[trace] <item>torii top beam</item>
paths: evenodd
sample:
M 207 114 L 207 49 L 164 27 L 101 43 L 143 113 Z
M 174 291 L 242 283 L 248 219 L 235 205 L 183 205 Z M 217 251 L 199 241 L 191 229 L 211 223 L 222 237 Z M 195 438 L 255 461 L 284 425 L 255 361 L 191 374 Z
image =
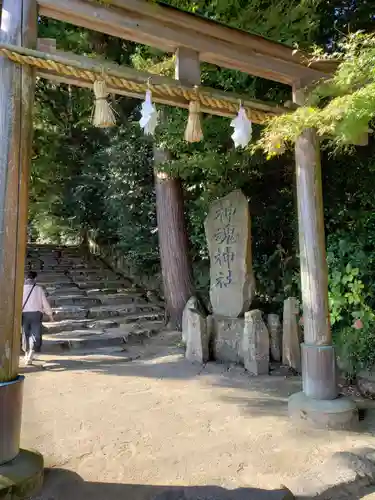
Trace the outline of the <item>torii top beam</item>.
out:
M 200 60 L 220 66 L 293 86 L 306 82 L 311 82 L 331 76 L 336 66 L 334 62 L 319 61 L 309 65 L 309 56 L 292 48 L 240 30 L 226 26 L 211 20 L 173 8 L 165 4 L 140 0 L 107 0 L 103 3 L 87 0 L 38 0 L 40 15 L 66 22 L 128 40 L 158 48 L 167 52 L 174 52 L 180 47 L 186 47 L 199 53 Z

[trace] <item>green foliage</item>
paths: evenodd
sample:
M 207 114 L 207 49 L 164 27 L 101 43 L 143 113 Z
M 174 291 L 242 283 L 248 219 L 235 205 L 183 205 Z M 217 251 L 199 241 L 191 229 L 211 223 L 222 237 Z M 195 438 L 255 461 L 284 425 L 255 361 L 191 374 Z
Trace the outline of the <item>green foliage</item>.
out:
M 35 117 L 36 129 L 31 186 L 31 206 L 30 217 L 38 230 L 40 239 L 58 242 L 72 240 L 82 228 L 94 230 L 99 243 L 110 243 L 119 247 L 127 256 L 129 264 L 136 270 L 146 264 L 155 269 L 158 258 L 152 164 L 152 149 L 148 140 L 142 135 L 133 113 L 134 103 L 130 107 L 128 99 L 123 99 L 121 120 L 123 124 L 107 132 L 90 126 L 91 107 L 89 91 L 59 86 L 57 95 L 55 86 L 47 83 L 37 88 L 37 105 Z M 70 97 L 75 103 L 71 115 L 63 109 Z M 44 102 L 47 94 L 49 101 Z
M 351 232 L 339 232 L 329 237 L 327 259 L 330 271 L 329 276 L 329 295 L 331 324 L 339 356 L 342 360 L 349 375 L 353 376 L 361 369 L 371 369 L 375 361 L 375 290 L 374 286 L 375 272 L 374 246 L 366 237 L 365 233 L 355 230 Z M 361 328 L 356 328 L 357 324 Z
M 315 128 L 321 137 L 330 136 L 333 147 L 346 147 L 350 144 L 356 144 L 368 133 L 371 122 L 375 116 L 375 35 L 368 35 L 358 32 L 345 38 L 339 46 L 341 52 L 334 53 L 330 58 L 334 58 L 341 62 L 333 77 L 317 86 L 310 94 L 306 105 L 289 114 L 279 116 L 271 120 L 266 127 L 258 144 L 269 156 L 278 154 L 285 144 L 294 143 L 305 128 Z
M 273 0 L 269 1 L 259 0 L 244 1 L 240 0 L 197 0 L 193 1 L 187 0 L 168 0 L 166 3 L 208 18 L 281 42 L 291 45 L 307 46 L 311 43 L 319 25 L 320 18 L 318 9 L 324 3 L 320 0 Z

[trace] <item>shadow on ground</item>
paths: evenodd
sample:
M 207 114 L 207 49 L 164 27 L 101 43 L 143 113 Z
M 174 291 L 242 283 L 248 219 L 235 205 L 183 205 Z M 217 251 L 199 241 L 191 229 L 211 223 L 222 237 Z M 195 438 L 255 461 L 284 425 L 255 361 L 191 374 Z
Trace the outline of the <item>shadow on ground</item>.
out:
M 245 488 L 230 490 L 215 486 L 206 486 L 192 487 L 127 484 L 88 482 L 84 481 L 78 474 L 64 469 L 45 469 L 45 481 L 43 489 L 39 496 L 33 498 L 30 500 L 81 500 L 85 499 L 94 500 L 175 500 L 279 500 L 283 499 L 288 500 L 294 498 L 287 494 L 287 490 L 279 490 L 271 491 L 255 488 Z
M 287 417 L 287 402 L 290 395 L 301 390 L 301 382 L 299 377 L 282 375 L 251 377 L 241 366 L 232 366 L 211 362 L 203 366 L 199 364 L 192 364 L 184 358 L 182 349 L 167 344 L 171 341 L 167 337 L 164 344 L 159 344 L 156 339 L 151 340 L 151 345 L 125 348 L 115 348 L 110 351 L 91 353 L 62 353 L 54 359 L 50 356 L 46 365 L 40 362 L 33 367 L 21 370 L 21 373 L 32 373 L 36 371 L 44 371 L 46 376 L 51 372 L 55 373 L 68 371 L 96 373 L 119 377 L 134 377 L 149 378 L 159 380 L 185 380 L 204 379 L 208 387 L 215 387 L 223 389 L 219 397 L 223 402 L 236 404 L 243 412 L 253 416 L 270 416 Z M 365 418 L 359 425 L 356 431 L 373 435 L 375 431 L 375 406 L 373 402 L 361 399 L 358 403 Z
M 287 400 L 291 393 L 299 391 L 301 383 L 299 377 L 286 378 L 281 376 L 271 376 L 251 377 L 242 367 L 226 365 L 212 362 L 205 365 L 193 364 L 186 360 L 180 352 L 168 353 L 162 355 L 139 359 L 126 353 L 122 355 L 118 353 L 96 359 L 92 356 L 74 357 L 64 354 L 54 359 L 49 359 L 47 365 L 37 364 L 31 368 L 23 369 L 21 373 L 45 372 L 47 378 L 49 372 L 55 373 L 69 371 L 95 373 L 119 377 L 148 378 L 161 381 L 166 380 L 174 380 L 178 381 L 198 379 L 206 384 L 208 388 L 216 387 L 224 390 L 220 396 L 222 401 L 239 405 L 244 412 L 250 412 L 253 416 L 257 414 L 262 415 L 287 416 Z
M 153 485 L 123 484 L 85 481 L 76 473 L 68 470 L 51 468 L 45 470 L 45 479 L 43 488 L 38 496 L 34 496 L 29 500 L 81 500 L 85 499 L 94 500 L 225 500 L 291 500 L 295 497 L 282 485 L 279 490 L 268 490 L 249 487 L 229 490 L 218 486 L 171 486 Z M 375 487 L 366 485 L 360 480 L 341 484 L 326 489 L 315 496 L 299 496 L 295 498 L 302 500 L 337 500 L 342 499 L 359 500 L 375 492 Z

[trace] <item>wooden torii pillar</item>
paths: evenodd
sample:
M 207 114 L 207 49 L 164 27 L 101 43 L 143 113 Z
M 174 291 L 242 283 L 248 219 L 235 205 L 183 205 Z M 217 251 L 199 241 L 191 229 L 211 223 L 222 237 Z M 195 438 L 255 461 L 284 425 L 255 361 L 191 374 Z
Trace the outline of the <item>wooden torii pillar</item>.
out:
M 321 427 L 338 428 L 351 428 L 359 418 L 354 401 L 339 396 L 336 373 L 336 360 L 330 328 L 328 294 L 328 271 L 326 255 L 320 151 L 319 139 L 314 129 L 306 129 L 297 140 L 295 147 L 297 199 L 298 212 L 300 265 L 304 326 L 304 342 L 301 347 L 302 353 L 302 374 L 303 392 L 292 395 L 289 401 L 289 413 L 292 418 Z M 293 101 L 299 105 L 304 105 L 304 92 L 301 86 L 294 86 L 293 91 Z
M 29 167 L 31 156 L 32 124 L 32 109 L 34 97 L 35 73 L 31 67 L 18 65 L 5 58 L 0 56 L 0 227 L 0 357 L 2 361 L 0 371 L 0 380 L 11 380 L 17 375 L 20 348 L 21 314 L 22 291 L 27 234 L 28 190 Z M 33 48 L 36 44 L 37 8 L 35 0 L 3 0 L 1 20 L 0 41 Z
M 0 479 L 0 498 L 31 496 L 41 486 L 43 475 L 43 458 L 37 453 L 20 450 L 20 435 L 21 427 L 23 378 L 18 373 L 20 346 L 21 318 L 23 283 L 27 234 L 28 192 L 28 181 L 31 156 L 32 126 L 32 110 L 34 97 L 35 73 L 31 67 L 17 65 L 4 57 L 0 57 Z M 34 48 L 36 44 L 37 30 L 37 6 L 35 0 L 3 0 L 1 15 L 0 42 Z

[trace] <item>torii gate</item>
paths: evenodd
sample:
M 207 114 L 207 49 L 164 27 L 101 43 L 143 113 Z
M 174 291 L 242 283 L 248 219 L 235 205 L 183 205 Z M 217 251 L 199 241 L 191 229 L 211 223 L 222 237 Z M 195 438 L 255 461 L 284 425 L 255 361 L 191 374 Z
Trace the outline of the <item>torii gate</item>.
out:
M 304 87 L 331 75 L 337 65 L 333 61 L 319 61 L 309 64 L 307 55 L 283 45 L 162 4 L 140 0 L 108 0 L 107 4 L 86 0 L 3 0 L 0 38 L 0 180 L 0 382 L 0 415 L 7 415 L 13 405 L 13 436 L 7 440 L 2 439 L 2 422 L 0 422 L 0 465 L 19 455 L 19 423 L 22 407 L 22 391 L 11 388 L 23 385 L 18 377 L 20 318 L 26 244 L 28 185 L 32 136 L 32 111 L 36 76 L 85 87 L 92 87 L 97 75 L 105 71 L 110 92 L 143 98 L 150 75 L 126 68 L 49 49 L 49 54 L 37 50 L 37 16 L 41 15 L 158 48 L 176 55 L 176 80 L 152 75 L 154 101 L 186 108 L 200 78 L 199 62 L 203 61 L 291 86 L 294 102 L 299 105 L 304 104 Z M 335 357 L 331 336 L 328 307 L 328 284 L 324 229 L 319 141 L 314 130 L 306 130 L 298 140 L 295 147 L 301 272 L 305 341 L 303 348 L 303 392 L 292 396 L 289 402 L 290 415 L 295 419 L 323 426 L 344 427 L 352 424 L 356 417 L 356 408 L 352 402 L 338 396 Z M 207 89 L 198 89 L 202 111 L 225 116 L 236 115 L 239 96 Z M 268 116 L 286 112 L 285 108 L 241 98 L 253 122 L 261 123 Z

